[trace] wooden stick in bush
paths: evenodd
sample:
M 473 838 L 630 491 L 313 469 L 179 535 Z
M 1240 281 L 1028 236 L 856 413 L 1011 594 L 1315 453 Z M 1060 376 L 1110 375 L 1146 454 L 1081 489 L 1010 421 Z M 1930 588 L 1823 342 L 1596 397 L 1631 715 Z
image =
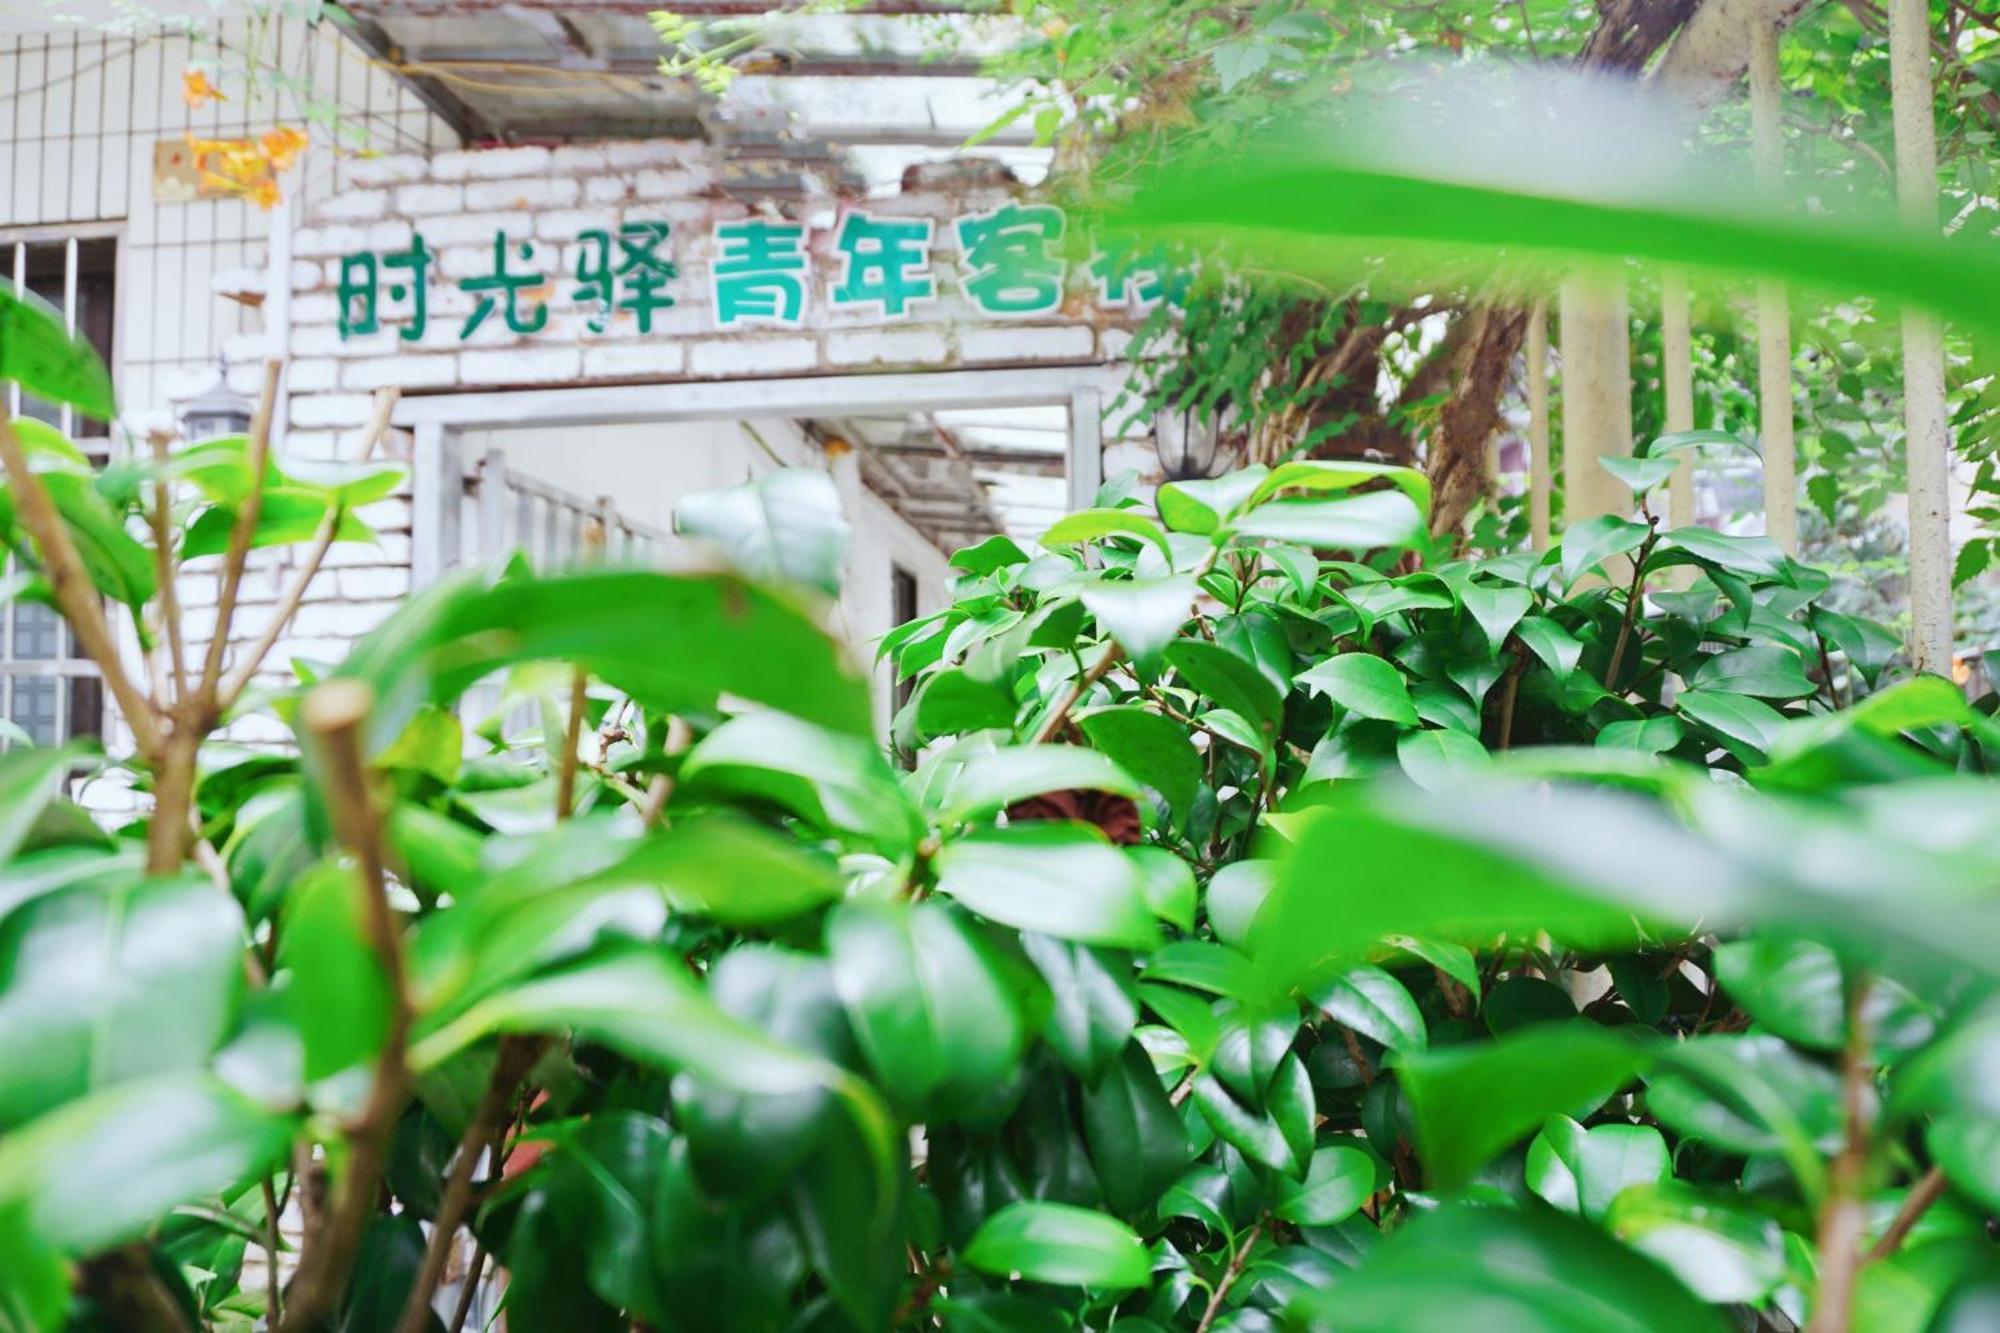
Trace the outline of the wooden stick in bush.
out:
M 246 458 L 251 482 L 232 528 L 221 569 L 215 626 L 205 656 L 200 688 L 204 720 L 213 725 L 223 663 L 248 553 L 261 515 L 270 439 L 282 362 L 275 359 L 265 362 L 263 384 L 247 441 Z

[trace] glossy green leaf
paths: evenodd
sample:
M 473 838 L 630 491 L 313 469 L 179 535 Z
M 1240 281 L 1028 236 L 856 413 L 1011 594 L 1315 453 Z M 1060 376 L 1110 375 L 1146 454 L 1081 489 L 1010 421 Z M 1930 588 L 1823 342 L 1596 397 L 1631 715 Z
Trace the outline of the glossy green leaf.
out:
M 0 1083 L 0 1123 L 11 1127 L 87 1091 L 147 1075 L 196 1068 L 219 1046 L 233 1023 L 244 980 L 241 960 L 243 917 L 236 903 L 200 874 L 170 878 L 138 878 L 109 883 L 80 883 L 31 899 L 0 922 L 0 1067 L 10 1071 Z
M 1025 1039 L 1021 1018 L 1006 986 L 959 914 L 933 901 L 912 907 L 856 901 L 842 905 L 828 918 L 827 944 L 834 982 L 864 1052 L 887 1092 L 900 1104 L 938 1114 L 989 1109 L 991 1096 L 1011 1078 Z
M 1463 732 L 1444 729 L 1427 729 L 1407 732 L 1397 738 L 1396 752 L 1398 761 L 1405 773 L 1419 786 L 1428 790 L 1446 787 L 1461 778 L 1468 769 L 1479 769 L 1489 764 L 1491 756 L 1478 739 Z
M 0 1333 L 52 1333 L 63 1328 L 70 1301 L 70 1275 L 60 1255 L 32 1228 L 29 1211 L 23 1204 L 0 1208 Z
M 1159 578 L 1096 582 L 1084 587 L 1078 595 L 1103 632 L 1113 638 L 1128 657 L 1144 671 L 1157 671 L 1161 656 L 1190 617 L 1197 590 L 1192 576 L 1177 575 Z
M 1163 847 L 1141 846 L 1123 849 L 1126 856 L 1139 867 L 1145 901 L 1155 916 L 1185 931 L 1193 930 L 1197 898 L 1197 891 L 1192 868 L 1179 856 Z
M 963 1260 L 976 1269 L 1002 1277 L 1015 1275 L 1033 1282 L 1118 1290 L 1146 1285 L 1152 1264 L 1141 1241 L 1128 1227 L 1105 1214 L 1057 1203 L 1020 1201 L 989 1217 L 962 1252 Z
M 974 575 L 989 575 L 1000 569 L 1027 563 L 1029 558 L 1016 542 L 1002 534 L 996 534 L 975 545 L 961 549 L 952 555 L 949 562 L 953 567 Z
M 1599 459 L 1600 465 L 1635 494 L 1644 494 L 1667 482 L 1679 466 L 1678 459 L 1642 456 L 1630 457 L 1603 457 Z
M 1756 759 L 1761 759 L 1773 744 L 1784 722 L 1782 715 L 1762 701 L 1743 694 L 1713 689 L 1690 689 L 1677 696 L 1676 705 L 1682 716 L 1711 732 L 1731 748 Z
M 1268 474 L 1268 469 L 1253 465 L 1216 478 L 1168 482 L 1159 488 L 1156 499 L 1160 517 L 1167 526 L 1175 531 L 1205 535 L 1212 533 L 1249 500 Z
M 1533 596 L 1527 589 L 1516 586 L 1493 587 L 1469 582 L 1460 592 L 1461 604 L 1479 627 L 1491 652 L 1496 654 L 1500 652 L 1507 638 L 1533 605 Z
M 1355 459 L 1295 459 L 1277 465 L 1263 478 L 1250 498 L 1249 504 L 1257 505 L 1283 492 L 1328 493 L 1344 492 L 1386 480 L 1404 493 L 1427 515 L 1430 509 L 1431 490 L 1428 478 L 1420 470 L 1393 464 L 1373 463 Z
M 1566 529 L 1560 543 L 1563 576 L 1566 582 L 1574 582 L 1586 573 L 1599 572 L 1604 561 L 1633 551 L 1645 540 L 1649 530 L 1646 525 L 1613 515 L 1605 515 L 1583 519 Z
M 1522 642 L 1559 678 L 1567 678 L 1575 671 L 1581 659 L 1582 645 L 1577 639 L 1553 620 L 1538 616 L 1528 616 L 1519 621 L 1515 632 Z
M 1191 1151 L 1183 1121 L 1141 1047 L 1129 1043 L 1095 1083 L 1085 1083 L 1082 1095 L 1082 1121 L 1085 1140 L 1100 1183 L 1113 1211 L 1126 1216 L 1145 1214 L 1159 1196 L 1185 1170 Z
M 375 1058 L 388 1029 L 391 1005 L 388 979 L 369 941 L 363 911 L 363 888 L 351 866 L 329 862 L 312 869 L 293 887 L 286 902 L 278 965 L 289 974 L 283 995 L 305 1047 L 304 1078 L 313 1082 Z
M 743 484 L 683 497 L 675 507 L 676 531 L 705 539 L 720 547 L 733 566 L 752 578 L 800 583 L 830 595 L 837 594 L 850 531 L 831 475 L 803 468 L 781 468 Z
M 733 717 L 701 739 L 683 759 L 677 777 L 686 790 L 771 803 L 829 831 L 853 833 L 894 855 L 908 849 L 923 836 L 923 822 L 874 742 L 823 728 L 780 712 L 759 710 Z
M 1611 749 L 1629 749 L 1648 754 L 1662 754 L 1678 745 L 1685 734 L 1680 722 L 1670 714 L 1646 718 L 1615 722 L 1600 729 L 1595 740 L 1597 747 Z
M 1581 1117 L 1596 1109 L 1643 1067 L 1647 1051 L 1637 1043 L 1581 1021 L 1540 1025 L 1490 1043 L 1438 1048 L 1405 1057 L 1399 1079 L 1416 1117 L 1418 1148 L 1433 1180 L 1446 1187 L 1464 1183 L 1492 1157 L 1555 1115 Z
M 1803 665 L 1794 653 L 1779 647 L 1753 646 L 1706 657 L 1691 676 L 1689 684 L 1696 690 L 1730 692 L 1764 699 L 1793 699 L 1812 695 L 1817 688 L 1804 674 Z
M 1195 1077 L 1191 1099 L 1216 1135 L 1250 1161 L 1287 1175 L 1300 1175 L 1304 1172 L 1285 1129 L 1262 1109 L 1246 1104 L 1212 1075 L 1202 1074 Z
M 1402 1053 L 1421 1051 L 1427 1047 L 1428 1035 L 1423 1017 L 1408 989 L 1389 972 L 1369 964 L 1360 964 L 1343 969 L 1312 992 L 1312 1001 L 1329 1017 L 1390 1050 Z
M 1172 553 L 1158 524 L 1135 510 L 1118 508 L 1092 508 L 1071 512 L 1055 522 L 1042 534 L 1041 543 L 1046 547 L 1070 545 L 1114 535 L 1134 536 L 1152 544 L 1171 562 Z
M 294 486 L 267 486 L 263 493 L 250 543 L 251 549 L 298 544 L 314 539 L 327 517 L 330 506 L 340 503 L 318 489 Z M 229 548 L 238 516 L 236 507 L 217 505 L 204 510 L 186 530 L 179 556 L 184 560 L 220 554 Z M 335 526 L 337 542 L 371 542 L 376 538 L 372 528 L 344 508 Z
M 1034 822 L 978 833 L 949 843 L 935 860 L 939 891 L 993 921 L 1089 944 L 1144 949 L 1157 942 L 1157 927 L 1147 901 L 1145 881 L 1138 867 L 1091 826 L 1067 822 Z
M 1437 1333 L 1465 1329 L 1468 1312 L 1476 1311 L 1479 1328 L 1558 1333 L 1723 1333 L 1722 1319 L 1653 1262 L 1630 1251 L 1594 1225 L 1550 1211 L 1452 1204 L 1398 1229 L 1361 1267 L 1327 1291 L 1307 1297 L 1301 1311 L 1318 1323 L 1350 1333 Z
M 44 748 L 14 748 L 0 754 L 0 864 L 10 861 L 20 849 L 44 811 L 59 795 L 64 777 L 76 763 L 76 757 L 66 749 Z
M 1415 503 L 1401 491 L 1377 491 L 1335 499 L 1273 499 L 1258 505 L 1231 522 L 1237 534 L 1319 549 L 1364 552 L 1380 549 L 1406 549 L 1420 545 L 1425 537 L 1424 515 Z
M 1810 1188 L 1818 1183 L 1821 1153 L 1836 1149 L 1842 1132 L 1837 1074 L 1803 1057 L 1771 1036 L 1709 1036 L 1660 1049 L 1657 1066 L 1648 1077 L 1644 1104 L 1656 1118 L 1682 1136 L 1702 1139 L 1725 1151 L 1743 1154 L 1780 1152 Z
M 1114 759 L 1097 750 L 1058 744 L 1005 746 L 977 756 L 957 771 L 938 798 L 938 819 L 948 825 L 983 819 L 1029 797 L 1069 790 L 1101 791 L 1136 798 L 1142 794 L 1139 784 Z
M 1609 1123 L 1586 1128 L 1564 1114 L 1550 1117 L 1528 1148 L 1524 1178 L 1532 1191 L 1554 1207 L 1595 1220 L 1601 1220 L 1621 1193 L 1630 1187 L 1654 1185 L 1671 1178 L 1670 1154 L 1663 1136 L 1651 1126 Z
M 1348 653 L 1327 658 L 1298 676 L 1298 682 L 1356 716 L 1381 720 L 1407 726 L 1417 726 L 1419 718 L 1402 675 L 1388 661 L 1365 653 Z
M 47 1244 L 74 1254 L 92 1253 L 140 1235 L 175 1205 L 231 1190 L 271 1167 L 289 1147 L 293 1120 L 258 1106 L 205 1073 L 181 1071 L 128 1082 L 83 1096 L 0 1138 L 0 1211 L 25 1206 L 32 1230 Z
M 1184 815 L 1193 803 L 1195 789 L 1201 779 L 1201 759 L 1184 726 L 1141 707 L 1129 705 L 1097 710 L 1080 716 L 1078 722 L 1090 744 L 1105 753 L 1127 772 L 1158 791 L 1175 811 Z
M 1954 1185 L 1976 1199 L 1987 1209 L 2000 1209 L 2000 1122 L 1976 1112 L 1941 1114 L 1926 1129 L 1925 1142 L 1932 1158 Z
M 1699 1297 L 1714 1304 L 1752 1304 L 1760 1302 L 1779 1286 L 1786 1274 L 1782 1234 L 1776 1222 L 1728 1200 L 1712 1197 L 1676 1181 L 1663 1181 L 1637 1187 L 1619 1195 L 1606 1214 L 1606 1224 L 1614 1234 L 1673 1273 Z
M 1266 731 L 1275 729 L 1283 711 L 1283 695 L 1254 664 L 1219 645 L 1200 640 L 1182 639 L 1170 646 L 1165 653 L 1167 663 L 1191 686 L 1223 708 L 1233 711 Z
M 1138 1016 L 1138 1004 L 1126 956 L 1026 931 L 1020 937 L 1022 948 L 1049 988 L 1051 1002 L 1043 1033 L 1054 1052 L 1086 1081 L 1094 1079 L 1125 1048 Z
M 1219 867 L 1211 878 L 1203 898 L 1210 925 L 1218 940 L 1236 950 L 1248 944 L 1252 925 L 1275 884 L 1275 869 L 1270 861 L 1251 858 Z
M 837 731 L 868 735 L 871 713 L 866 678 L 804 608 L 788 597 L 727 576 L 605 571 L 485 582 L 478 574 L 448 581 L 413 598 L 353 649 L 338 674 L 370 683 L 379 699 L 368 728 L 376 746 L 389 743 L 421 704 L 452 700 L 481 678 L 512 663 L 567 659 L 649 708 L 672 713 L 708 709 L 722 693 L 771 706 Z
M 1273 1211 L 1282 1219 L 1304 1226 L 1332 1226 L 1354 1215 L 1375 1191 L 1380 1177 L 1376 1160 L 1361 1147 L 1336 1143 L 1319 1146 L 1314 1152 L 1304 1182 L 1285 1181 L 1280 1187 L 1280 1199 Z

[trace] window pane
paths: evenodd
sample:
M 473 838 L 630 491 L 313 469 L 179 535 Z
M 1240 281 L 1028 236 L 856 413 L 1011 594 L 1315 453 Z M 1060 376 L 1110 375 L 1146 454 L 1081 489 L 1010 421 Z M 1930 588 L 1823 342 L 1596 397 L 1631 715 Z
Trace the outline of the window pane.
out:
M 56 659 L 60 654 L 61 621 L 52 608 L 36 603 L 17 603 L 15 611 L 13 658 L 18 661 L 44 661 Z
M 13 683 L 12 721 L 30 736 L 38 746 L 55 745 L 58 741 L 56 722 L 57 688 L 63 683 L 55 678 L 29 678 L 17 677 Z

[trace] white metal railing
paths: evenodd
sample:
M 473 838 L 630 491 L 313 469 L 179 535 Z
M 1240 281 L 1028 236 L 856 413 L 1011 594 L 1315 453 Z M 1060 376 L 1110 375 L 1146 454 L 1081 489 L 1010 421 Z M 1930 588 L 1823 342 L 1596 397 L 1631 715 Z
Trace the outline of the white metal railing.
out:
M 673 541 L 671 533 L 620 514 L 613 497 L 585 498 L 508 467 L 503 451 L 490 449 L 463 477 L 463 531 L 471 545 L 470 560 L 480 564 L 521 550 L 537 570 L 561 569 L 594 558 L 617 564 L 657 564 L 663 562 Z

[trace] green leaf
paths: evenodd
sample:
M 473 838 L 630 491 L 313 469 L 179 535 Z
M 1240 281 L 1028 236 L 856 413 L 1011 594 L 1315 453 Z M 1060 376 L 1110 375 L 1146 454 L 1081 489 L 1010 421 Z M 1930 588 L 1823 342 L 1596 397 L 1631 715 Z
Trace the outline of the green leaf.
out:
M 973 546 L 962 548 L 951 556 L 948 563 L 953 567 L 975 576 L 989 575 L 1000 569 L 1028 563 L 1029 558 L 1019 545 L 1004 535 L 996 534 Z
M 7 1333 L 51 1333 L 64 1327 L 70 1301 L 70 1274 L 58 1252 L 32 1228 L 27 1207 L 16 1205 L 0 1209 L 0 1331 Z
M 1384 936 L 1385 942 L 1438 970 L 1465 988 L 1477 1003 L 1481 987 L 1477 963 L 1470 951 L 1459 945 L 1405 935 Z
M 1286 1130 L 1270 1115 L 1241 1101 L 1212 1074 L 1200 1074 L 1195 1077 L 1191 1099 L 1215 1134 L 1249 1160 L 1285 1175 L 1303 1176 L 1305 1166 L 1297 1158 Z
M 1173 642 L 1188 619 L 1197 591 L 1191 575 L 1177 575 L 1163 578 L 1095 582 L 1082 589 L 1079 598 L 1097 622 L 1100 630 L 1114 639 L 1130 659 L 1143 670 L 1154 672 L 1164 650 Z
M 64 778 L 77 762 L 74 753 L 62 748 L 19 748 L 0 753 L 0 866 L 12 860 L 32 832 L 44 811 L 59 796 Z
M 111 378 L 93 346 L 81 333 L 71 334 L 62 314 L 34 294 L 0 288 L 0 381 L 13 380 L 37 398 L 75 406 L 88 416 L 110 422 L 117 414 Z
M 1135 510 L 1120 508 L 1089 508 L 1070 513 L 1059 519 L 1043 533 L 1040 540 L 1044 547 L 1053 547 L 1075 544 L 1112 535 L 1136 536 L 1152 544 L 1171 566 L 1172 551 L 1159 524 Z
M 298 544 L 314 539 L 335 501 L 323 490 L 293 486 L 267 486 L 260 502 L 256 527 L 252 530 L 251 549 Z M 184 560 L 219 554 L 228 548 L 238 516 L 236 507 L 216 505 L 204 510 L 186 530 L 179 555 Z M 373 530 L 352 513 L 343 511 L 335 529 L 337 542 L 371 542 L 376 539 Z
M 0 1125 L 11 1127 L 84 1092 L 143 1076 L 198 1067 L 219 1045 L 232 1026 L 243 984 L 241 951 L 244 925 L 241 909 L 202 875 L 76 884 L 33 898 L 0 922 L 0 1069 Z
M 924 683 L 915 701 L 917 728 L 927 738 L 1012 725 L 1017 707 L 1013 694 L 1004 682 L 978 677 L 962 669 L 950 668 L 939 672 Z
M 1647 754 L 1663 754 L 1679 744 L 1685 733 L 1678 719 L 1670 715 L 1658 715 L 1650 717 L 1611 723 L 1598 732 L 1595 743 L 1599 748 L 1628 749 Z
M 1138 1017 L 1138 1003 L 1131 978 L 1129 958 L 1029 931 L 1020 935 L 1021 947 L 1047 984 L 1052 1002 L 1043 1032 L 1055 1053 L 1086 1082 L 1094 1080 L 1125 1046 Z
M 652 710 L 675 713 L 707 710 L 724 694 L 770 706 L 831 729 L 855 735 L 871 735 L 870 690 L 864 675 L 800 604 L 780 592 L 762 589 L 725 575 L 678 575 L 639 571 L 596 571 L 545 577 L 515 577 L 488 584 L 480 573 L 451 580 L 416 596 L 356 646 L 337 674 L 366 681 L 376 690 L 378 705 L 368 724 L 374 747 L 390 743 L 421 704 L 450 702 L 483 677 L 515 663 L 543 660 L 569 661 Z
M 1232 521 L 1237 534 L 1315 548 L 1362 552 L 1380 549 L 1407 549 L 1421 545 L 1426 535 L 1424 517 L 1416 503 L 1400 491 L 1378 491 L 1336 499 L 1278 499 L 1264 502 Z
M 1678 1181 L 1663 1180 L 1623 1192 L 1609 1209 L 1605 1223 L 1616 1236 L 1672 1272 L 1701 1299 L 1717 1305 L 1755 1304 L 1764 1300 L 1786 1279 L 1783 1234 L 1776 1222 L 1721 1199 L 1710 1197 Z M 1660 1166 L 1666 1166 L 1663 1147 Z
M 1037 821 L 971 835 L 948 844 L 936 859 L 938 890 L 993 921 L 1084 943 L 1140 949 L 1151 947 L 1159 938 L 1140 869 L 1091 826 L 1057 821 Z
M 1520 621 L 1514 633 L 1560 680 L 1568 678 L 1576 669 L 1582 655 L 1582 644 L 1553 620 L 1538 616 L 1527 616 Z
M 990 1110 L 992 1098 L 1013 1076 L 1024 1041 L 1023 1023 L 1008 989 L 959 915 L 935 901 L 910 907 L 851 900 L 830 915 L 825 933 L 834 982 L 869 1064 L 898 1103 L 936 1116 Z
M 1304 1226 L 1332 1226 L 1352 1217 L 1375 1191 L 1379 1177 L 1376 1159 L 1359 1147 L 1336 1143 L 1315 1149 L 1304 1182 L 1282 1181 L 1279 1187 L 1280 1198 L 1273 1211 L 1282 1219 Z
M 1181 857 L 1163 847 L 1153 846 L 1124 847 L 1124 854 L 1138 866 L 1142 879 L 1143 892 L 1147 905 L 1155 916 L 1186 931 L 1193 931 L 1197 892 L 1193 871 Z
M 704 737 L 683 759 L 677 778 L 687 791 L 769 802 L 828 831 L 858 834 L 892 857 L 908 850 L 924 835 L 922 819 L 874 741 L 828 730 L 780 712 L 759 710 L 730 719 Z
M 1762 701 L 1743 694 L 1713 689 L 1690 689 L 1677 696 L 1676 706 L 1680 714 L 1716 736 L 1733 751 L 1761 760 L 1776 740 L 1785 721 L 1783 716 Z
M 1407 726 L 1417 726 L 1420 720 L 1401 673 L 1390 662 L 1367 653 L 1349 652 L 1327 658 L 1298 676 L 1296 681 L 1357 716 L 1381 720 Z
M 1635 550 L 1645 539 L 1650 531 L 1646 525 L 1613 515 L 1605 515 L 1585 519 L 1568 527 L 1560 542 L 1562 566 L 1565 582 L 1573 583 L 1587 572 L 1598 571 L 1605 560 Z
M 1682 553 L 1702 564 L 1742 574 L 1772 577 L 1783 572 L 1785 561 L 1784 553 L 1766 538 L 1758 536 L 1740 536 L 1720 533 L 1706 527 L 1691 526 L 1670 530 L 1659 540 L 1653 562 L 1656 567 L 1662 554 Z
M 177 1204 L 228 1191 L 269 1169 L 288 1149 L 292 1119 L 263 1109 L 205 1073 L 185 1071 L 130 1082 L 83 1096 L 0 1138 L 0 1215 L 17 1206 L 25 1207 L 31 1230 L 47 1244 L 76 1255 L 95 1252 L 139 1236 Z
M 1427 1032 L 1421 1012 L 1406 987 L 1391 974 L 1374 965 L 1360 964 L 1342 970 L 1315 991 L 1311 1001 L 1331 1018 L 1390 1050 L 1402 1053 L 1421 1051 L 1427 1047 Z
M 1718 945 L 1712 958 L 1716 976 L 1728 993 L 1762 1025 L 1793 1043 L 1820 1050 L 1839 1050 L 1844 1046 L 1847 1028 L 1842 970 L 1837 955 L 1823 946 L 1801 939 L 1761 935 Z
M 754 579 L 796 582 L 833 596 L 839 592 L 849 533 L 836 486 L 829 474 L 800 468 L 782 468 L 740 485 L 687 496 L 675 507 L 676 531 L 714 541 L 734 567 Z
M 1649 1076 L 1645 1102 L 1652 1115 L 1681 1135 L 1706 1140 L 1717 1148 L 1741 1154 L 1781 1152 L 1808 1189 L 1816 1188 L 1822 1172 L 1820 1153 L 1836 1150 L 1841 1134 L 1838 1076 L 1801 1056 L 1775 1037 L 1761 1036 L 1706 1036 L 1660 1049 L 1657 1067 Z
M 1726 692 L 1760 698 L 1790 699 L 1811 696 L 1817 688 L 1804 674 L 1803 666 L 1796 654 L 1779 647 L 1754 646 L 1707 656 L 1693 673 L 1688 683 L 1695 689 Z
M 1597 1226 L 1553 1212 L 1452 1204 L 1401 1227 L 1358 1268 L 1327 1291 L 1306 1296 L 1299 1312 L 1343 1333 L 1406 1333 L 1468 1329 L 1467 1312 L 1476 1311 L 1478 1329 L 1546 1333 L 1721 1333 L 1726 1326 L 1719 1317 L 1658 1266 L 1608 1237 Z
M 1601 457 L 1599 461 L 1602 467 L 1635 494 L 1644 494 L 1667 482 L 1679 466 L 1678 459 L 1643 456 L 1628 457 Z
M 1937 1116 L 1926 1130 L 1925 1141 L 1931 1157 L 1953 1183 L 1989 1209 L 2000 1209 L 2000 1122 L 1979 1113 L 1957 1113 Z
M 388 980 L 370 943 L 362 915 L 363 889 L 352 866 L 327 862 L 308 872 L 291 890 L 286 905 L 278 964 L 290 974 L 283 996 L 305 1046 L 305 1078 L 312 1083 L 375 1057 L 387 1032 L 391 1006 Z
M 1517 586 L 1492 587 L 1468 582 L 1460 591 L 1461 604 L 1479 626 L 1492 653 L 1498 654 L 1509 635 L 1533 605 L 1533 596 L 1527 589 Z
M 1712 429 L 1701 429 L 1664 434 L 1641 446 L 1634 452 L 1640 457 L 1657 457 L 1703 447 L 1711 444 L 1729 446 L 1754 456 L 1758 453 L 1753 443 L 1735 433 Z
M 1052 792 L 1077 789 L 1112 793 L 1137 799 L 1141 794 L 1141 786 L 1110 757 L 1096 750 L 1058 744 L 1001 747 L 978 756 L 955 772 L 939 799 L 938 820 L 947 826 L 984 819 L 1026 798 Z
M 1600 1221 L 1621 1192 L 1631 1187 L 1657 1184 L 1671 1178 L 1670 1154 L 1663 1136 L 1651 1126 L 1611 1123 L 1587 1129 L 1565 1115 L 1551 1116 L 1528 1148 L 1525 1171 L 1526 1183 L 1533 1192 L 1556 1208 Z
M 1142 1047 L 1130 1042 L 1095 1084 L 1086 1082 L 1082 1091 L 1082 1122 L 1085 1142 L 1107 1201 L 1115 1212 L 1128 1216 L 1143 1215 L 1180 1175 L 1191 1157 L 1186 1128 Z
M 1211 534 L 1248 501 L 1268 474 L 1263 466 L 1251 466 L 1216 478 L 1169 482 L 1159 487 L 1156 502 L 1161 519 L 1171 530 L 1201 535 Z
M 1274 864 L 1267 860 L 1247 859 L 1228 863 L 1217 868 L 1207 886 L 1204 902 L 1211 927 L 1219 941 L 1233 948 L 1241 948 L 1247 943 L 1254 920 L 1271 892 L 1275 881 Z
M 1283 695 L 1254 664 L 1216 644 L 1196 639 L 1183 639 L 1172 644 L 1166 651 L 1166 662 L 1194 688 L 1223 708 L 1235 712 L 1267 733 L 1274 732 L 1283 712 Z
M 1488 766 L 1492 757 L 1476 737 L 1455 730 L 1428 729 L 1403 733 L 1398 737 L 1396 750 L 1399 764 L 1412 780 L 1425 789 L 1438 789 L 1461 777 L 1466 769 Z
M 1584 1116 L 1598 1107 L 1641 1069 L 1646 1053 L 1639 1044 L 1583 1021 L 1539 1025 L 1489 1043 L 1440 1048 L 1405 1056 L 1398 1078 L 1415 1116 L 1418 1148 L 1433 1181 L 1445 1188 L 1464 1184 L 1490 1159 L 1554 1115 Z
M 1387 479 L 1406 495 L 1427 515 L 1431 507 L 1431 489 L 1429 480 L 1422 471 L 1405 466 L 1353 460 L 1298 459 L 1279 464 L 1257 486 L 1248 503 L 1255 506 L 1282 492 L 1342 492 Z
M 986 1220 L 961 1253 L 964 1261 L 978 1270 L 1003 1277 L 1017 1275 L 1032 1282 L 1117 1290 L 1147 1285 L 1152 1263 L 1142 1242 L 1127 1226 L 1108 1215 L 1064 1204 L 1026 1201 L 1011 1204 Z

